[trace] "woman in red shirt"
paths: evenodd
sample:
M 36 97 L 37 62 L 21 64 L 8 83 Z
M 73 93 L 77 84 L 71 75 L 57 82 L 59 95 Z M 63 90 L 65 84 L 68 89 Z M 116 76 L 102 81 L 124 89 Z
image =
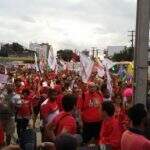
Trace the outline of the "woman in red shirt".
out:
M 118 120 L 120 128 L 121 128 L 122 134 L 129 126 L 129 120 L 126 112 L 124 107 L 123 106 L 123 100 L 122 96 L 118 94 L 119 95 L 115 95 L 114 99 L 115 113 L 115 118 Z

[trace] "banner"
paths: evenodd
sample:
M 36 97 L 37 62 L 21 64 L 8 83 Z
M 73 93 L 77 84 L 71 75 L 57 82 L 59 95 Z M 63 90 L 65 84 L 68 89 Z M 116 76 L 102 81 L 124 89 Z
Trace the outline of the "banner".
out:
M 35 66 L 37 73 L 39 71 L 38 62 L 36 52 L 35 54 Z
M 5 75 L 7 75 L 8 74 L 7 69 L 5 66 Z
M 105 73 L 104 66 L 103 65 L 97 57 L 95 64 L 95 68 L 97 72 L 99 77 L 104 77 Z
M 55 57 L 53 52 L 53 48 L 52 47 L 49 51 L 48 60 L 48 64 L 50 68 L 50 69 L 54 71 L 56 69 L 57 63 L 56 57 Z
M 41 73 L 45 73 L 44 72 L 45 67 L 46 67 L 43 59 L 41 59 L 39 63 L 39 66 Z
M 134 67 L 132 63 L 129 63 L 127 67 L 127 75 L 132 76 L 134 75 Z
M 118 74 L 121 78 L 124 78 L 126 75 L 126 71 L 124 67 L 123 66 L 122 64 L 119 69 Z
M 8 82 L 8 78 L 9 76 L 5 74 L 0 74 L 0 83 L 6 84 Z
M 64 71 L 65 70 L 67 69 L 67 62 L 65 62 L 65 61 L 61 59 L 60 62 L 61 65 Z
M 113 90 L 111 82 L 112 79 L 111 78 L 108 67 L 106 65 L 106 69 L 107 83 L 107 89 L 109 90 L 110 94 L 111 96 L 113 91 Z
M 80 74 L 82 78 L 82 81 L 86 83 L 87 83 L 87 82 L 89 79 L 91 75 L 94 65 L 94 63 L 90 58 L 83 54 L 80 54 L 80 64 L 81 62 Z
M 106 67 L 106 65 L 108 69 L 110 69 L 116 64 L 107 58 L 104 58 L 104 60 L 102 60 L 102 64 Z

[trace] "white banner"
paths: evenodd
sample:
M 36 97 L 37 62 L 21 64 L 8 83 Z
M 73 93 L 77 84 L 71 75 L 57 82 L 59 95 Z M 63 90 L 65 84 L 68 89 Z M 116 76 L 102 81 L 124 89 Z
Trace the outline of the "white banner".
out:
M 102 63 L 106 68 L 106 65 L 108 69 L 110 69 L 116 64 L 107 58 L 106 57 L 103 61 L 102 59 Z
M 104 77 L 105 73 L 104 67 L 102 63 L 101 63 L 99 59 L 96 59 L 96 62 L 95 67 L 97 71 L 99 77 Z
M 36 71 L 39 71 L 38 62 L 36 52 L 35 54 L 35 65 Z
M 110 94 L 111 96 L 113 91 L 111 81 L 112 80 L 110 75 L 108 67 L 106 65 L 106 69 L 107 83 L 107 89 L 109 90 Z
M 67 68 L 67 62 L 63 60 L 60 60 L 60 64 L 62 65 L 63 70 L 66 70 Z
M 56 56 L 55 58 L 53 51 L 53 48 L 52 47 L 49 51 L 48 60 L 48 64 L 51 70 L 52 68 L 53 72 L 56 68 L 57 64 Z
M 89 79 L 91 75 L 94 65 L 94 63 L 90 58 L 83 54 L 80 54 L 80 64 L 81 62 L 80 74 L 82 78 L 82 81 L 86 83 Z

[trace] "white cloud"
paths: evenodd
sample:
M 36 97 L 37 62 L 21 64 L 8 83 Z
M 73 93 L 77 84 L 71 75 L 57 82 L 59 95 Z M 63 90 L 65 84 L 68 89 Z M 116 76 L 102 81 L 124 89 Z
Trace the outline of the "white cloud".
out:
M 94 46 L 101 47 L 105 47 L 108 45 L 119 45 L 128 43 L 127 31 L 134 29 L 135 25 L 136 2 L 132 0 L 54 0 L 56 1 L 50 0 L 0 0 L 0 30 L 1 34 L 0 39 L 2 41 L 18 41 L 27 45 L 30 41 L 39 42 L 48 42 L 52 44 L 57 48 L 74 48 L 83 49 L 88 48 Z

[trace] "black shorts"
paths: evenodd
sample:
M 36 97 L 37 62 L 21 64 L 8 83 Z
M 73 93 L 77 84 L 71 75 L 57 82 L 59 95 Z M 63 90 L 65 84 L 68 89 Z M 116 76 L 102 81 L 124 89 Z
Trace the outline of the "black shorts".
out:
M 101 122 L 94 122 L 90 123 L 84 123 L 83 126 L 83 142 L 85 143 L 89 142 L 93 137 L 96 141 L 99 137 L 101 126 Z

